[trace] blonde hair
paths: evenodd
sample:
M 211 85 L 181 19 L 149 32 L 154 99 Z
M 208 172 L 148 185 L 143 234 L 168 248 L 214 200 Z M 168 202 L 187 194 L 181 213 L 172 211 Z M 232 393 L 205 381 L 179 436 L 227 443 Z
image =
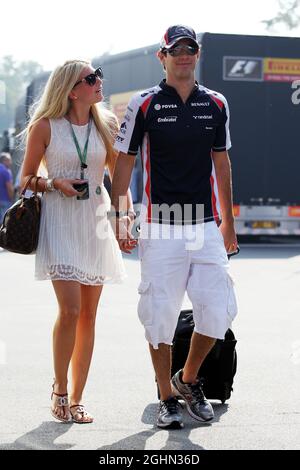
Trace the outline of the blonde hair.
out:
M 64 117 L 71 107 L 71 102 L 69 95 L 78 79 L 83 69 L 91 63 L 80 60 L 66 61 L 62 66 L 58 66 L 52 73 L 49 78 L 41 97 L 33 107 L 33 112 L 28 124 L 24 132 L 28 136 L 32 128 L 39 120 L 44 118 L 53 119 L 58 119 Z M 110 111 L 102 106 L 95 104 L 91 104 L 91 113 L 97 129 L 103 140 L 107 153 L 105 162 L 106 166 L 113 162 L 113 158 L 116 153 L 113 148 L 114 138 L 118 131 L 118 122 L 114 114 Z

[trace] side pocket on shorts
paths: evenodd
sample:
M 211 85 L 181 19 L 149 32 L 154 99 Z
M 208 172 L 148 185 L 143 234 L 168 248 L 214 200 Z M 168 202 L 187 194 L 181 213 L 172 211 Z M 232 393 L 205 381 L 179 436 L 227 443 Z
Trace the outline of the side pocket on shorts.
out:
M 227 279 L 228 293 L 227 312 L 229 316 L 231 321 L 235 318 L 238 312 L 238 308 L 237 301 L 234 288 L 234 282 L 230 274 L 228 272 L 227 274 Z
M 151 285 L 150 281 L 141 281 L 138 287 L 138 292 L 140 295 L 140 299 L 138 305 L 138 315 L 141 322 L 144 326 L 148 326 L 152 325 L 153 319 L 153 309 L 151 299 L 152 298 L 151 293 Z

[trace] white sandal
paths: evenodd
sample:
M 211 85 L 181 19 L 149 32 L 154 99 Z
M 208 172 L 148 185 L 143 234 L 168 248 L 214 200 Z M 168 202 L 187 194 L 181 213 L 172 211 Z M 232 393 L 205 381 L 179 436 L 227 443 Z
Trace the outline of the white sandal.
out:
M 70 412 L 72 417 L 73 422 L 80 424 L 85 424 L 92 423 L 94 418 L 93 417 L 92 415 L 87 412 L 84 405 L 76 404 L 71 406 L 70 405 Z M 75 415 L 81 415 L 81 417 L 79 419 L 75 417 L 77 416 Z M 71 411 L 73 409 L 71 408 L 76 408 L 74 412 Z
M 70 411 L 68 398 L 68 394 L 58 394 L 54 392 L 55 381 L 52 386 L 53 390 L 51 396 L 52 404 L 51 409 L 51 413 L 54 418 L 62 422 L 68 423 L 72 421 L 72 419 Z M 57 407 L 65 407 L 69 409 L 68 417 L 66 418 L 59 416 L 56 415 L 54 411 Z

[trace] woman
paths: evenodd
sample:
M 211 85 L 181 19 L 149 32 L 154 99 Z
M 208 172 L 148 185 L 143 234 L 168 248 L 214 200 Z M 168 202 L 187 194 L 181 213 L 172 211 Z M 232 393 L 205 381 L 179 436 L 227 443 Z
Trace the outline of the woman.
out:
M 27 128 L 27 143 L 22 172 L 22 186 L 30 175 L 37 175 L 42 159 L 48 173 L 48 178 L 39 178 L 38 190 L 44 192 L 39 240 L 36 256 L 36 269 L 35 276 L 37 280 L 51 279 L 57 299 L 59 310 L 53 333 L 54 377 L 51 410 L 53 416 L 62 422 L 91 423 L 93 418 L 81 402 L 93 351 L 96 312 L 104 282 L 121 282 L 125 275 L 121 254 L 106 215 L 110 205 L 109 197 L 103 185 L 104 170 L 107 166 L 112 177 L 116 158 L 112 145 L 118 126 L 114 115 L 96 104 L 102 100 L 102 69 L 94 70 L 87 61 L 68 61 L 53 72 L 49 79 L 42 97 Z M 70 362 L 72 367 L 72 388 L 69 402 L 67 388 L 67 375 Z M 127 198 L 128 207 L 132 208 L 131 196 L 129 192 Z M 34 190 L 35 177 L 30 186 Z M 84 183 L 83 187 L 74 186 Z

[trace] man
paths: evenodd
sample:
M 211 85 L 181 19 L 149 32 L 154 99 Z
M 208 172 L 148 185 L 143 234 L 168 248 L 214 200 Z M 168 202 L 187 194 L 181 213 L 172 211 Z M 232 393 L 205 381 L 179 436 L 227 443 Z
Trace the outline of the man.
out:
M 1 224 L 5 213 L 12 203 L 14 195 L 13 179 L 11 170 L 12 162 L 11 157 L 9 153 L 2 152 L 0 156 L 0 224 Z
M 9 153 L 10 151 L 10 141 L 9 132 L 10 131 L 6 130 L 3 132 L 2 145 L 2 152 Z
M 229 124 L 229 112 L 226 100 L 222 95 L 199 85 L 195 80 L 195 68 L 201 52 L 193 28 L 179 25 L 169 27 L 164 36 L 157 55 L 166 73 L 166 78 L 157 86 L 135 95 L 130 102 L 114 148 L 120 151 L 115 170 L 112 187 L 112 202 L 118 222 L 116 226 L 116 234 L 121 249 L 127 253 L 131 252 L 134 241 L 128 226 L 129 218 L 119 211 L 119 199 L 126 195 L 136 154 L 141 147 L 144 172 L 144 190 L 141 217 L 141 235 L 139 243 L 142 279 L 139 287 L 140 299 L 138 309 L 139 318 L 144 325 L 160 393 L 160 402 L 157 425 L 163 428 L 182 428 L 183 423 L 177 399 L 178 395 L 186 401 L 188 413 L 197 420 L 204 422 L 212 420 L 214 416 L 212 407 L 204 395 L 197 375 L 199 368 L 218 337 L 222 339 L 237 311 L 236 301 L 231 279 L 228 273 L 227 251 L 234 251 L 237 246 L 232 207 L 231 170 L 227 151 L 230 147 Z M 186 290 L 192 303 L 195 326 L 188 357 L 183 370 L 176 373 L 170 383 L 170 349 L 184 295 Z M 219 218 L 219 203 L 222 215 L 222 224 Z M 168 237 L 162 235 L 167 227 Z M 197 243 L 191 243 L 193 236 Z M 135 214 L 129 214 L 131 220 Z

